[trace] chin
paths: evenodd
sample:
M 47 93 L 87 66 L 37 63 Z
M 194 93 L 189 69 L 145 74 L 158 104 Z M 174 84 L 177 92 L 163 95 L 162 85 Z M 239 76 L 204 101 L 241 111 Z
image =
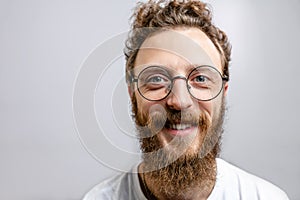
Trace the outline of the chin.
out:
M 157 134 L 160 144 L 162 152 L 163 150 L 164 157 L 175 162 L 177 159 L 188 158 L 197 158 L 201 149 L 201 145 L 203 141 L 203 140 L 200 134 L 198 134 L 199 132 L 183 136 L 182 135 L 178 135 L 174 136 L 174 135 L 167 134 L 164 132 Z

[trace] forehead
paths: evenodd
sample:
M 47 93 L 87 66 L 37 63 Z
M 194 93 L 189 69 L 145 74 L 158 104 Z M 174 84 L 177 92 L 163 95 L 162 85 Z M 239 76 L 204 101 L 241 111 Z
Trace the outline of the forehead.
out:
M 135 63 L 135 68 L 137 67 L 151 65 L 162 65 L 178 69 L 179 70 L 185 66 L 206 65 L 214 66 L 216 68 L 220 71 L 222 71 L 221 60 L 220 54 L 212 42 L 200 29 L 196 28 L 182 28 L 176 29 L 168 30 L 158 33 L 146 39 L 141 46 L 136 58 Z

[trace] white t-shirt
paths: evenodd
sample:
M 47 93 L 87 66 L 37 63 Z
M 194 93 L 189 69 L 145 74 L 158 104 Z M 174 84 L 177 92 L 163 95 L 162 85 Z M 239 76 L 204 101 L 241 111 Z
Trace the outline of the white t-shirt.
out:
M 284 192 L 276 186 L 260 178 L 250 174 L 232 165 L 221 159 L 217 158 L 217 177 L 215 186 L 208 200 L 289 200 L 285 192 Z M 137 172 L 138 165 L 133 167 L 131 172 L 118 175 L 111 178 L 97 185 L 86 194 L 83 200 L 147 200 L 141 189 Z

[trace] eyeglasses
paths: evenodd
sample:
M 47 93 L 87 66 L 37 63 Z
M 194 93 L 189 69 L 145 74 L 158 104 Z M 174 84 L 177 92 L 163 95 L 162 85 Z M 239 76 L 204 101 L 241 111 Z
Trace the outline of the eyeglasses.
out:
M 217 97 L 221 92 L 224 87 L 224 82 L 228 81 L 229 78 L 221 75 L 219 71 L 215 67 L 205 65 L 194 68 L 189 74 L 187 78 L 183 76 L 178 76 L 172 77 L 170 69 L 165 67 L 157 66 L 151 66 L 147 67 L 140 72 L 137 78 L 131 77 L 131 83 L 136 81 L 137 85 L 137 89 L 142 97 L 150 101 L 159 101 L 164 99 L 171 93 L 174 83 L 176 79 L 182 79 L 186 81 L 186 85 L 189 92 L 191 96 L 200 101 L 209 101 Z

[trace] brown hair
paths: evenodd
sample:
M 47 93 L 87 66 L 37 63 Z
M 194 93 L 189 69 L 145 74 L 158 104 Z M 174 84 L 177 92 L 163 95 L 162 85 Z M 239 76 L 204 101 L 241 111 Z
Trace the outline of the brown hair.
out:
M 146 3 L 139 2 L 132 17 L 132 24 L 131 31 L 126 41 L 126 47 L 124 51 L 126 59 L 126 80 L 128 81 L 130 75 L 129 72 L 134 66 L 134 64 L 138 51 L 140 47 L 147 37 L 160 30 L 164 30 L 179 27 L 194 27 L 198 28 L 208 36 L 219 52 L 222 59 L 223 74 L 229 78 L 229 65 L 231 53 L 231 46 L 225 33 L 214 25 L 212 22 L 212 15 L 210 10 L 205 3 L 195 0 L 150 0 Z

